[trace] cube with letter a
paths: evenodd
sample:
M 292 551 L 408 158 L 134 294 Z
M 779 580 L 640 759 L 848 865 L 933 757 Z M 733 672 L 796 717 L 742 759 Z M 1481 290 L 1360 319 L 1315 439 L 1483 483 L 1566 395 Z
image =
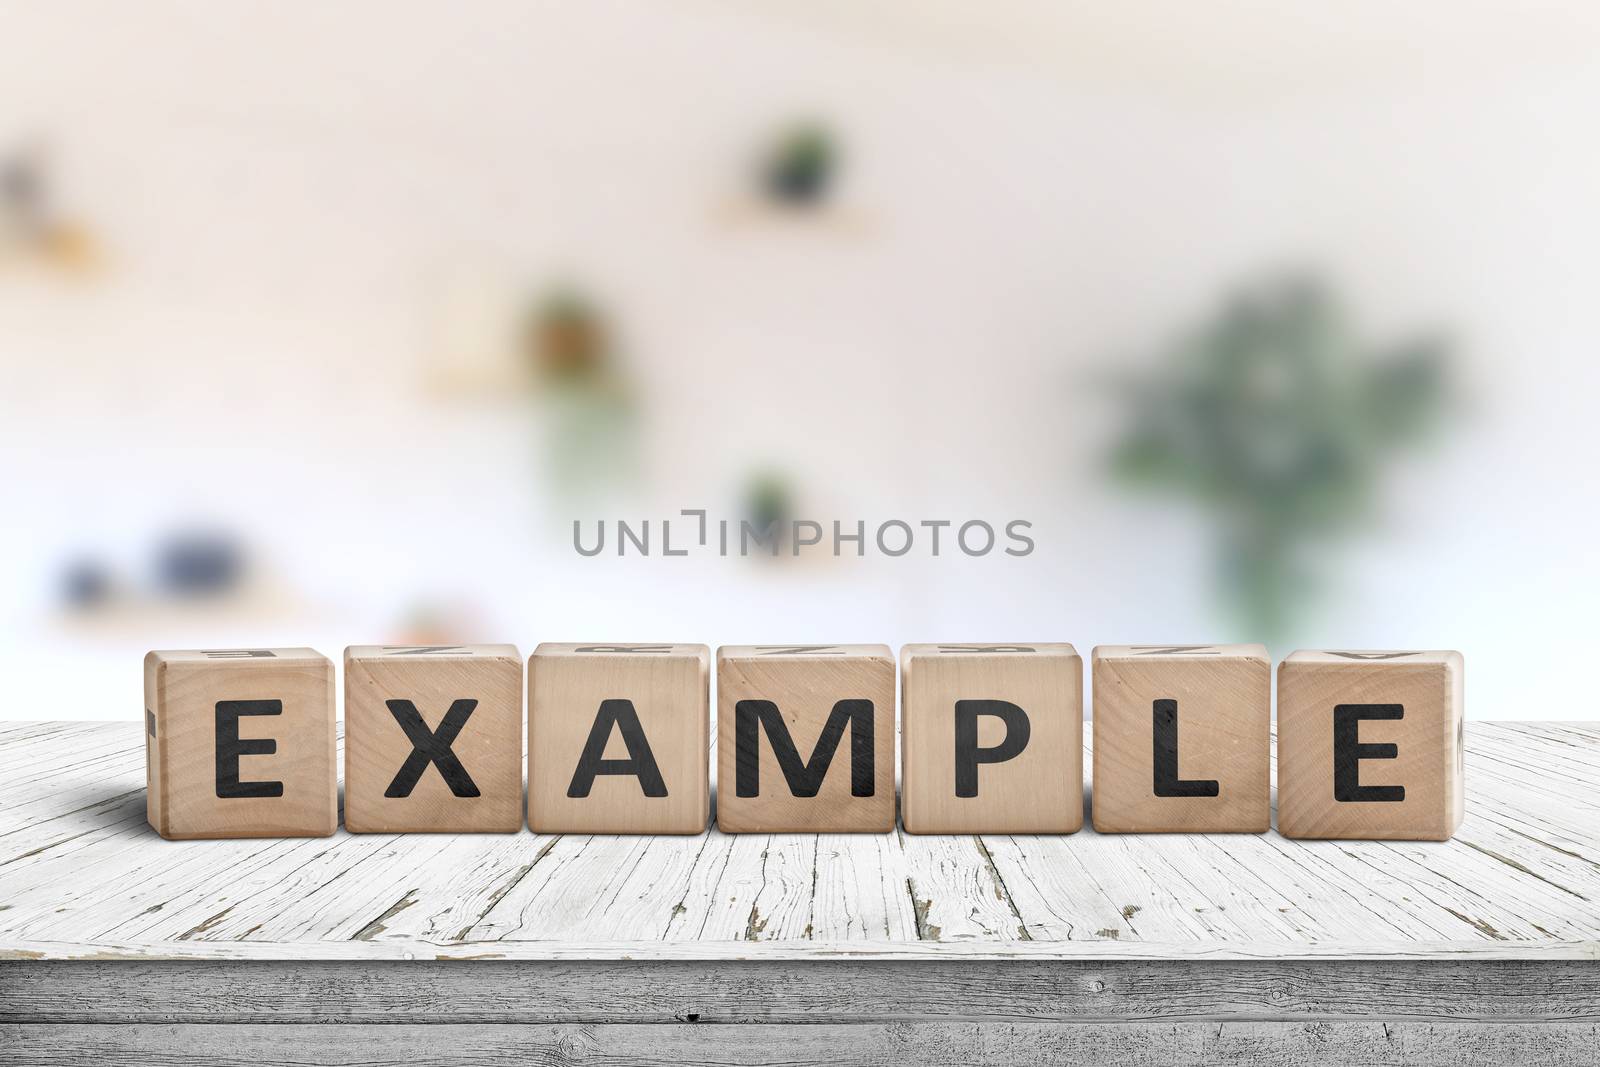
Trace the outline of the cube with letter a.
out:
M 935 834 L 962 833 L 1066 834 L 1078 831 L 1083 823 L 1082 760 L 1082 660 L 1070 643 L 1027 644 L 915 644 L 902 647 L 902 821 L 907 832 Z
M 894 766 L 895 664 L 887 645 L 763 645 L 722 647 L 718 651 L 718 826 L 725 832 L 889 832 L 895 823 Z
M 437 832 L 516 832 L 522 828 L 522 659 L 515 645 L 353 645 L 345 653 L 345 826 L 354 833 Z
M 709 815 L 709 648 L 697 643 L 540 644 L 529 662 L 528 823 L 537 833 L 702 834 Z
M 330 836 L 337 827 L 334 673 L 331 661 L 310 648 L 257 648 L 150 652 L 145 659 L 145 719 L 147 755 L 147 819 L 164 839 Z
M 1270 662 L 1264 645 L 1100 646 L 1093 652 L 1093 823 L 1098 832 L 1264 832 L 1270 827 Z
M 1285 837 L 1411 840 L 1447 840 L 1459 826 L 1465 814 L 1463 657 L 1456 651 L 1296 651 L 1278 668 L 1278 829 Z

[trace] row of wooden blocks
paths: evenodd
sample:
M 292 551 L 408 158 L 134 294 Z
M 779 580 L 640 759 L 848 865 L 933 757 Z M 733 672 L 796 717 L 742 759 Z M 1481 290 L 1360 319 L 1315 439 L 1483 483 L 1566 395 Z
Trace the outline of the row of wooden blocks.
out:
M 329 659 L 307 648 L 150 652 L 145 671 L 149 822 L 168 839 L 329 835 L 337 826 L 334 672 Z M 1278 830 L 1287 837 L 1444 840 L 1464 816 L 1462 658 L 1458 652 L 1300 651 L 1278 666 Z M 528 662 L 526 821 L 534 831 L 556 833 L 701 833 L 709 811 L 710 650 L 697 644 L 541 644 Z M 906 645 L 901 651 L 901 819 L 911 833 L 1072 834 L 1084 822 L 1082 660 L 1069 643 L 1027 645 Z M 523 828 L 523 662 L 515 646 L 354 646 L 345 651 L 345 827 L 352 832 L 514 832 Z M 895 826 L 896 660 L 883 645 L 726 646 L 718 650 L 718 824 L 724 832 L 888 832 Z M 1270 827 L 1271 663 L 1261 645 L 1099 647 L 1093 651 L 1093 825 L 1100 832 L 1264 832 Z

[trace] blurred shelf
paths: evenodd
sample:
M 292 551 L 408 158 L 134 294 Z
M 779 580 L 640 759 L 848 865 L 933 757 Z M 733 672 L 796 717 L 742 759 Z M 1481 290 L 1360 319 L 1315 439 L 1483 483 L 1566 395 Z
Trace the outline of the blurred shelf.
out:
M 810 205 L 784 206 L 754 195 L 729 197 L 715 207 L 712 214 L 713 224 L 719 229 L 729 232 L 802 232 L 806 231 L 852 240 L 874 239 L 882 231 L 878 221 L 872 213 L 847 204 L 826 203 Z
M 70 637 L 115 640 L 136 636 L 202 628 L 227 633 L 245 628 L 305 623 L 317 614 L 313 606 L 292 593 L 259 580 L 230 593 L 181 597 L 140 594 L 114 597 L 99 605 L 59 610 L 53 619 L 56 631 Z

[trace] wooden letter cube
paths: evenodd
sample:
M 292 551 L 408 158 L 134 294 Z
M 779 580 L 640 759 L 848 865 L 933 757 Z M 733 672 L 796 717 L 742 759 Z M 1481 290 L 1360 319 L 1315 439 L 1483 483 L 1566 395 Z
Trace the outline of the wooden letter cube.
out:
M 1285 837 L 1411 840 L 1446 840 L 1452 836 L 1464 817 L 1463 658 L 1459 652 L 1295 651 L 1278 669 L 1278 828 Z
M 149 652 L 145 660 L 147 820 L 162 837 L 171 839 L 329 836 L 337 827 L 334 676 L 331 661 L 310 648 L 253 649 Z
M 709 762 L 709 648 L 696 644 L 540 644 L 529 662 L 528 823 L 537 833 L 700 834 L 706 829 L 710 805 Z
M 889 832 L 895 823 L 894 767 L 895 665 L 887 645 L 790 645 L 786 646 L 725 646 L 718 650 L 718 824 L 724 832 Z
M 522 828 L 522 659 L 513 645 L 468 645 L 464 646 L 351 646 L 345 652 L 345 826 L 353 833 L 437 832 L 516 832 Z
M 902 822 L 907 832 L 932 834 L 977 833 L 1063 834 L 1076 832 L 1083 824 L 1082 733 L 1082 660 L 1070 643 L 1029 645 L 917 644 L 902 647 Z
M 1098 832 L 1265 832 L 1270 826 L 1270 660 L 1262 645 L 1212 645 L 1208 646 L 1101 646 L 1093 651 L 1093 824 Z

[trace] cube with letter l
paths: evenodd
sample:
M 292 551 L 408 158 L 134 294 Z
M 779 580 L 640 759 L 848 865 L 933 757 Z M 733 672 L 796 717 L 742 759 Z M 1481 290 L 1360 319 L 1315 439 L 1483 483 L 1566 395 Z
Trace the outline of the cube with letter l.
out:
M 1258 644 L 1100 646 L 1093 652 L 1093 823 L 1098 832 L 1263 832 L 1271 827 L 1270 765 L 1271 666 L 1266 648 Z

